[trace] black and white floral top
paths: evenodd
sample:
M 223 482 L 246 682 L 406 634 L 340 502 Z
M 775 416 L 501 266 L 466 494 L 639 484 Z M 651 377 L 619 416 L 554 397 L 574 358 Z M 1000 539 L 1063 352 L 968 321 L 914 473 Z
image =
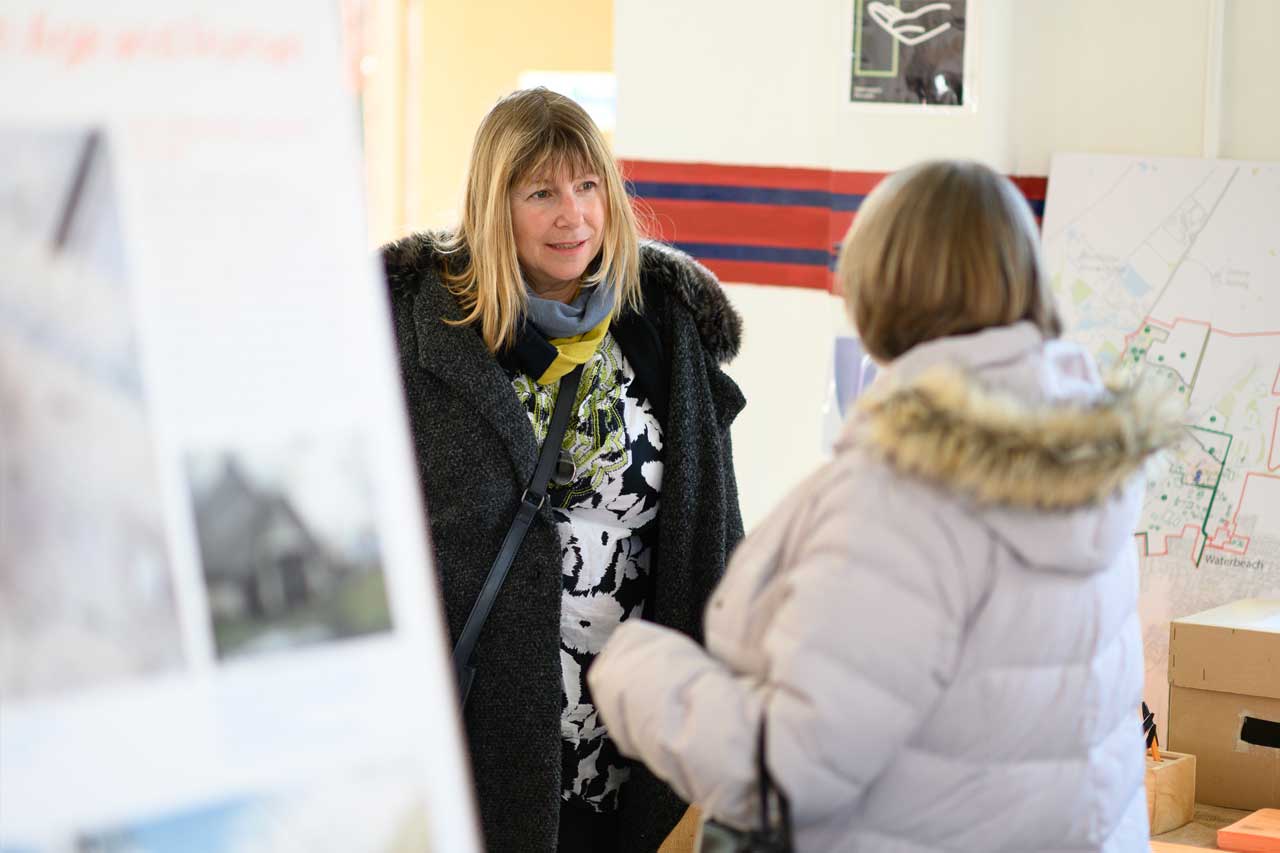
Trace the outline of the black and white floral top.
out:
M 593 358 L 585 365 L 574 412 L 562 443 L 577 469 L 570 483 L 551 483 L 548 500 L 556 520 L 562 546 L 561 664 L 564 685 L 561 724 L 563 746 L 562 801 L 604 813 L 617 809 L 619 793 L 629 774 L 629 762 L 618 753 L 599 718 L 586 684 L 585 672 L 616 627 L 626 619 L 640 616 L 648 589 L 651 556 L 658 542 L 658 509 L 663 470 L 661 424 L 612 334 L 606 334 Z M 539 387 L 530 376 L 512 371 L 513 387 L 528 412 L 539 445 L 546 437 L 559 383 Z

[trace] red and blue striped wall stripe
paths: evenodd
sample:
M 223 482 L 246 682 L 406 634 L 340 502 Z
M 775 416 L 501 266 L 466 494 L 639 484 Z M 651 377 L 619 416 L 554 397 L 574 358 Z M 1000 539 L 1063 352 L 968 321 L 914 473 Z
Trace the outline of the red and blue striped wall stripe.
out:
M 728 186 L 713 184 L 685 184 L 669 182 L 631 181 L 636 195 L 646 198 L 673 200 L 692 200 L 828 208 L 834 210 L 855 212 L 866 195 L 841 193 L 819 190 L 802 190 L 766 187 Z
M 650 219 L 650 231 L 697 257 L 725 281 L 790 286 L 831 290 L 838 246 L 864 198 L 887 173 L 626 160 L 622 165 L 630 186 Z M 1039 219 L 1042 215 L 1047 179 L 1034 177 L 1013 177 Z

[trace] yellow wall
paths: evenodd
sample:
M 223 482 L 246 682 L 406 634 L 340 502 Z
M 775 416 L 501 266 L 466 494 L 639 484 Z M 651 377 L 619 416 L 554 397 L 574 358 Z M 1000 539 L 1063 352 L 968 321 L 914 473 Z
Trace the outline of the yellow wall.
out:
M 421 13 L 407 22 L 418 43 L 410 42 L 411 64 L 421 70 L 411 77 L 408 92 L 411 119 L 407 128 L 405 225 L 409 230 L 454 223 L 474 131 L 485 113 L 499 97 L 515 88 L 520 72 L 528 70 L 609 71 L 613 68 L 613 0 L 563 0 L 551 5 L 523 0 L 421 0 Z M 420 49 L 420 65 L 411 55 Z

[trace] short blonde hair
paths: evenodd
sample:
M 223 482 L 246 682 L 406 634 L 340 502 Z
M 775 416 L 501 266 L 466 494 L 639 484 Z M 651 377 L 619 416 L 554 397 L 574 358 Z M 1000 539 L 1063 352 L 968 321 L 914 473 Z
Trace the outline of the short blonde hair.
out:
M 510 192 L 517 183 L 566 168 L 578 172 L 592 172 L 600 176 L 606 201 L 606 216 L 601 251 L 584 276 L 584 284 L 602 283 L 614 289 L 614 313 L 624 305 L 640 307 L 639 254 L 636 222 L 618 167 L 597 127 L 584 110 L 569 98 L 540 87 L 517 91 L 501 99 L 481 121 L 473 145 L 460 224 L 441 248 L 450 258 L 443 277 L 467 313 L 461 324 L 477 323 L 486 346 L 495 353 L 513 343 L 529 304 L 518 260 L 510 212 Z
M 837 278 L 865 351 L 881 364 L 894 360 L 921 342 L 1026 320 L 1033 322 L 1046 338 L 1061 335 L 1061 323 L 1040 256 L 1038 230 L 1026 199 L 1008 179 L 976 161 L 929 161 L 904 170 L 884 179 L 864 201 L 841 249 Z

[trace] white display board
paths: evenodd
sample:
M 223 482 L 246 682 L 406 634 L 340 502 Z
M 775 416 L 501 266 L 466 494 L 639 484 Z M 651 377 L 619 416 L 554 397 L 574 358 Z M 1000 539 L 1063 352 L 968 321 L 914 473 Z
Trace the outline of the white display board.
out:
M 1147 671 L 1145 695 L 1165 735 L 1169 620 L 1240 598 L 1280 596 L 1280 164 L 1068 154 L 1053 158 L 1043 229 L 1046 259 L 1070 337 L 1090 347 L 1105 370 L 1140 371 L 1155 377 L 1186 400 L 1188 429 L 1184 441 L 1152 470 L 1136 542 L 1142 565 L 1141 604 Z
M 342 81 L 337 3 L 223 1 L 214 6 L 165 0 L 9 2 L 0 13 L 0 414 L 0 851 L 464 851 L 478 849 L 476 821 L 380 272 L 364 245 L 356 103 Z

